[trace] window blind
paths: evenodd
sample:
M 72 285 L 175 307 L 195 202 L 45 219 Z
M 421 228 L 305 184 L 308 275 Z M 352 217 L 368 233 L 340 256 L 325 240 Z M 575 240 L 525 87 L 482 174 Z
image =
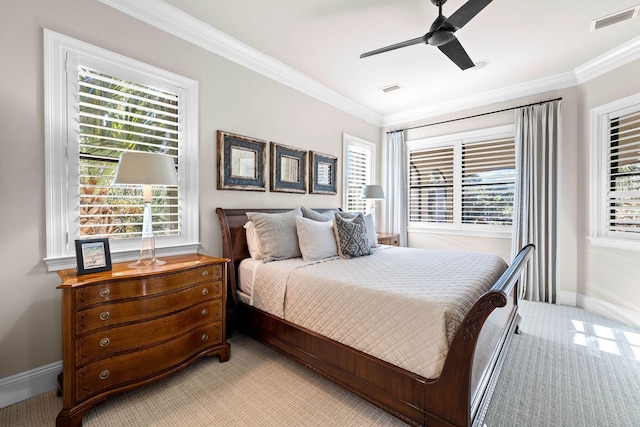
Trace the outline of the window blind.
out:
M 79 139 L 78 150 L 80 211 L 79 216 L 80 237 L 136 238 L 140 236 L 142 231 L 143 199 L 142 188 L 111 186 L 121 152 L 130 151 L 141 151 L 161 153 L 174 157 L 177 165 L 179 130 L 179 108 L 177 95 L 125 80 L 80 66 L 78 72 L 79 93 L 78 97 L 79 119 Z M 152 223 L 155 235 L 177 235 L 179 231 L 178 187 L 159 187 L 153 186 Z
M 607 154 L 607 183 L 608 187 L 607 198 L 607 209 L 608 213 L 607 224 L 608 231 L 616 233 L 640 233 L 640 112 L 636 111 L 625 115 L 611 118 L 609 122 L 609 129 L 610 141 Z
M 409 186 L 409 208 L 410 222 L 432 222 L 453 223 L 454 171 L 454 151 L 453 146 L 440 148 L 426 149 L 410 153 Z
M 503 139 L 462 145 L 462 224 L 479 224 L 512 225 L 513 211 L 515 180 L 515 145 L 513 139 Z
M 515 146 L 513 138 L 500 138 L 479 142 L 466 142 L 459 140 L 435 147 L 421 148 L 411 151 L 409 155 L 409 222 L 428 223 L 507 225 L 512 225 L 515 182 Z
M 366 200 L 362 199 L 361 195 L 362 187 L 370 182 L 372 164 L 371 151 L 357 146 L 350 145 L 347 150 L 347 162 L 346 189 L 347 193 L 346 198 L 346 210 L 351 212 L 355 211 L 366 212 Z

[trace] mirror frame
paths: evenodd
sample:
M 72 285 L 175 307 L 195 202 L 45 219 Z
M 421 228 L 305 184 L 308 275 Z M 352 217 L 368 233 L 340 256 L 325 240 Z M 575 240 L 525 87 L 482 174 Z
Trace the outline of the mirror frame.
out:
M 337 194 L 337 184 L 336 180 L 337 176 L 337 162 L 338 158 L 336 156 L 310 151 L 309 160 L 309 165 L 311 180 L 310 178 L 309 191 L 310 194 L 326 194 L 333 195 Z M 319 177 L 318 170 L 319 163 L 327 163 L 331 164 L 330 183 L 327 185 L 318 182 Z
M 266 178 L 265 174 L 266 166 L 266 141 L 250 137 L 239 135 L 225 131 L 217 130 L 217 145 L 218 151 L 217 166 L 218 170 L 217 189 L 222 190 L 266 191 Z M 255 152 L 255 177 L 243 177 L 232 174 L 232 150 L 235 148 Z
M 271 177 L 270 184 L 270 191 L 274 192 L 303 193 L 307 193 L 307 151 L 284 145 L 272 142 L 270 144 L 270 173 Z M 298 160 L 297 181 L 283 181 L 281 176 L 283 164 L 283 159 L 286 157 Z

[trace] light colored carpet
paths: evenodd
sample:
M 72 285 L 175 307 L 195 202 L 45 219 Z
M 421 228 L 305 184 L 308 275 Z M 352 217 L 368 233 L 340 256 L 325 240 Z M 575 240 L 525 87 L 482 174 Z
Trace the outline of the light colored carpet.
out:
M 487 427 L 526 426 L 640 426 L 640 331 L 579 309 L 524 302 L 521 306 L 521 335 L 515 336 L 485 420 Z M 221 364 L 215 359 L 204 359 L 174 376 L 138 390 L 112 397 L 87 413 L 83 419 L 85 427 L 122 426 L 397 426 L 405 424 L 276 352 L 242 335 L 236 334 L 231 339 L 231 360 Z M 52 391 L 0 410 L 0 426 L 53 426 L 62 401 Z

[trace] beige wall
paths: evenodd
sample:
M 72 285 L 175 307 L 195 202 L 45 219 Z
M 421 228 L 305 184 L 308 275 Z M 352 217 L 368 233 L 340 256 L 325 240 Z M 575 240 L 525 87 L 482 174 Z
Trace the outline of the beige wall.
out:
M 589 205 L 590 199 L 590 155 L 589 150 L 590 136 L 589 121 L 590 109 L 615 101 L 640 92 L 640 59 L 590 81 L 580 86 L 579 127 L 578 159 L 579 171 L 578 202 L 580 208 L 577 219 L 578 227 L 578 242 L 580 265 L 578 272 L 578 304 L 594 311 L 609 310 L 614 317 L 632 324 L 640 329 L 640 255 L 638 251 L 593 246 L 588 238 L 590 219 Z
M 22 372 L 61 360 L 60 291 L 55 288 L 59 282 L 57 274 L 47 272 L 43 260 L 46 251 L 43 102 L 43 27 L 199 81 L 199 187 L 201 252 L 221 256 L 221 242 L 218 221 L 214 211 L 216 207 L 259 207 L 307 205 L 313 207 L 341 205 L 342 193 L 335 196 L 245 192 L 216 190 L 216 130 L 220 129 L 342 157 L 342 132 L 377 143 L 381 137 L 379 128 L 138 21 L 96 1 L 76 0 L 23 0 L 4 5 L 0 18 L 0 137 L 5 152 L 0 158 L 1 234 L 0 263 L 2 274 L 0 288 L 0 378 Z

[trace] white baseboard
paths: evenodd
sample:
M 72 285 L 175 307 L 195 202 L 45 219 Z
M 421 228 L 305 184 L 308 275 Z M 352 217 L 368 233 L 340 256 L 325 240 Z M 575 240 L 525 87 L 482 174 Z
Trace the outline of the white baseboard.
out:
M 62 370 L 62 360 L 24 372 L 0 379 L 0 409 L 14 404 L 43 393 L 56 389 L 57 385 L 57 376 Z
M 567 292 L 562 292 L 560 296 L 560 303 L 564 305 L 575 306 L 612 319 L 629 325 L 640 330 L 640 312 L 636 311 L 610 303 L 597 298 L 575 293 Z

